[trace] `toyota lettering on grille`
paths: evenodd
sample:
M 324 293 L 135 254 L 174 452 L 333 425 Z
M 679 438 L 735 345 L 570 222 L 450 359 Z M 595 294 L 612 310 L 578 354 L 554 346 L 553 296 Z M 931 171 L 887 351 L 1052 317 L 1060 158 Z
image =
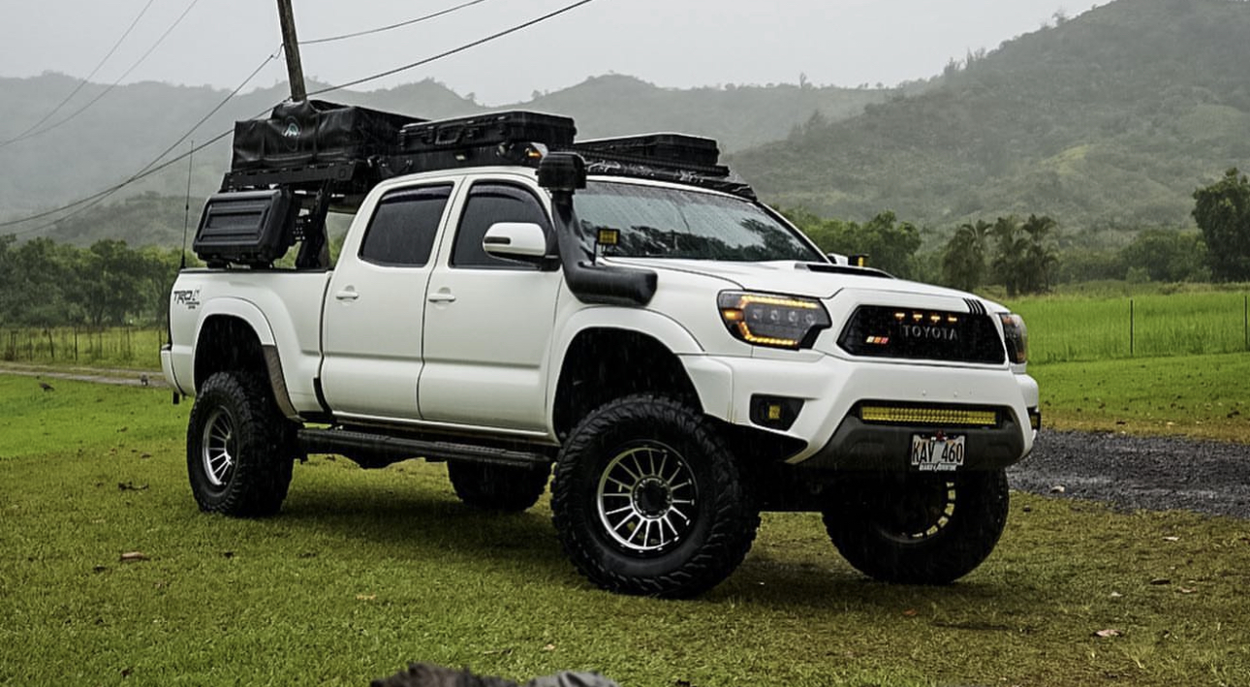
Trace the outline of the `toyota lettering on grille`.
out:
M 905 324 L 900 323 L 898 327 L 900 336 L 906 339 L 916 339 L 950 341 L 959 341 L 959 332 L 954 328 L 931 325 Z

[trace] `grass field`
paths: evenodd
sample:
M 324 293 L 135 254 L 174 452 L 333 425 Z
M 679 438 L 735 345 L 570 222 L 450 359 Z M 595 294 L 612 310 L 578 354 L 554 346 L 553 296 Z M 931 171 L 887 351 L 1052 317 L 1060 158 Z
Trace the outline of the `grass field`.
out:
M 1103 360 L 1250 351 L 1250 322 L 1247 318 L 1247 290 L 1229 291 L 1206 290 L 1171 293 L 1147 292 L 1119 295 L 1106 291 L 1094 294 L 1080 293 L 1016 299 L 1005 303 L 1024 316 L 1030 332 L 1030 360 L 1035 363 Z
M 159 348 L 167 340 L 163 328 L 115 327 L 98 330 L 82 328 L 59 327 L 55 328 L 0 328 L 0 361 L 40 364 L 58 366 L 92 366 L 146 370 L 160 370 Z
M 1250 354 L 1241 353 L 1029 365 L 1029 371 L 1038 381 L 1041 391 L 1044 426 L 1048 427 L 1143 434 L 1173 434 L 1250 444 Z
M 1122 282 L 1104 282 L 1072 288 L 1051 295 L 1009 299 L 991 290 L 988 294 L 1024 316 L 1030 331 L 1030 360 L 1036 364 L 1250 351 L 1250 284 L 1204 285 L 1129 284 Z M 135 369 L 159 369 L 159 348 L 166 336 L 162 328 L 115 327 L 101 331 L 67 328 L 0 328 L 0 361 L 58 365 L 89 365 Z
M 440 466 L 411 462 L 368 473 L 345 461 L 318 457 L 298 467 L 284 512 L 275 519 L 245 522 L 198 513 L 185 480 L 182 439 L 188 406 L 171 406 L 165 392 L 60 381 L 55 392 L 41 392 L 30 377 L 0 379 L 0 684 L 294 684 L 363 685 L 416 659 L 522 679 L 567 668 L 600 670 L 628 687 L 743 685 L 1250 685 L 1250 523 L 1181 513 L 1116 513 L 1097 506 L 1015 494 L 1007 531 L 991 560 L 963 581 L 944 588 L 889 586 L 866 581 L 838 558 L 812 514 L 770 515 L 748 560 L 730 580 L 701 599 L 679 603 L 615 596 L 591 588 L 559 554 L 545 499 L 531 513 L 510 517 L 480 515 L 457 503 Z M 136 551 L 146 559 L 122 563 L 120 554 Z

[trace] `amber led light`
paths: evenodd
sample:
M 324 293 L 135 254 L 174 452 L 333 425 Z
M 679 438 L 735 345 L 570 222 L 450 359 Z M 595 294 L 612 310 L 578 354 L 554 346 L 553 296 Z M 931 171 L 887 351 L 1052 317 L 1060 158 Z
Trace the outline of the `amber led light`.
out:
M 748 343 L 755 345 L 795 349 L 802 347 L 814 331 L 828 327 L 831 322 L 823 306 L 817 300 L 775 295 L 738 292 L 723 292 L 719 298 L 720 314 L 725 325 L 734 336 Z
M 860 411 L 862 421 L 871 422 L 906 424 L 918 424 L 974 426 L 991 426 L 997 424 L 997 412 L 992 410 L 969 410 L 948 408 L 900 407 L 876 406 L 863 406 Z

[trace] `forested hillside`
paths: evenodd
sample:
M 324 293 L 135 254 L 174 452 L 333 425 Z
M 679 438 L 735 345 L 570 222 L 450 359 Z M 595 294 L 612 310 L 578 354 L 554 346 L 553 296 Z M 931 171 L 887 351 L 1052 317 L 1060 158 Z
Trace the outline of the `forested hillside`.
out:
M 1130 233 L 1113 230 L 1153 225 L 1192 224 L 1193 190 L 1216 179 L 1229 167 L 1250 163 L 1250 4 L 1242 0 L 1120 0 L 1008 42 L 988 54 L 973 55 L 934 89 L 869 107 L 863 115 L 841 122 L 815 123 L 783 142 L 735 155 L 732 164 L 770 200 L 829 216 L 865 219 L 886 208 L 917 224 L 952 228 L 964 222 L 1010 214 L 1044 213 L 1058 220 L 1069 238 L 1081 233 L 1093 246 L 1128 240 Z
M 816 114 L 830 121 L 855 115 L 867 104 L 884 101 L 894 91 L 782 85 L 667 90 L 627 76 L 598 77 L 564 90 L 536 95 L 533 101 L 489 108 L 430 80 L 389 89 L 364 92 L 341 91 L 324 98 L 435 119 L 497 109 L 532 109 L 570 115 L 577 119 L 583 138 L 671 129 L 717 137 L 728 151 L 781 138 Z M 42 126 L 65 122 L 47 133 L 0 146 L 0 220 L 17 217 L 80 198 L 117 183 L 155 158 L 225 97 L 226 91 L 145 83 L 116 88 L 104 95 L 105 85 L 88 84 L 69 105 Z M 104 204 L 45 231 L 31 232 L 84 246 L 99 238 L 121 238 L 135 245 L 177 245 L 180 239 L 188 166 L 181 163 L 127 189 Z M 75 88 L 77 80 L 51 73 L 37 78 L 0 80 L 0 142 L 20 136 Z M 231 100 L 192 137 L 202 142 L 231 128 L 233 121 L 265 112 L 286 96 L 284 84 L 247 93 Z M 217 187 L 229 161 L 229 138 L 196 155 L 192 188 L 193 210 Z M 77 116 L 75 111 L 98 96 L 100 100 Z M 159 195 L 134 201 L 131 197 L 147 193 Z M 189 141 L 176 149 L 179 153 L 189 149 Z M 324 85 L 309 83 L 310 92 Z

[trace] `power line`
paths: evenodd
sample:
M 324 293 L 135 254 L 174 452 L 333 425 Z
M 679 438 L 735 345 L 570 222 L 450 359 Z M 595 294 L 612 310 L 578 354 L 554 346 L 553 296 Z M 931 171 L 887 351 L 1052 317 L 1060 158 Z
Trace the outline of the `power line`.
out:
M 200 0 L 192 0 L 179 16 L 143 54 L 119 77 L 111 84 L 84 105 L 66 117 L 42 129 L 24 134 L 8 141 L 0 143 L 0 148 L 12 143 L 40 136 L 67 123 L 92 106 L 115 88 L 153 53 L 193 9 Z
M 370 35 L 387 31 L 419 23 L 455 12 L 488 1 L 486 0 L 471 0 L 450 8 L 405 21 L 362 31 L 304 41 L 299 41 L 300 45 L 313 45 L 327 43 Z
M 231 134 L 234 129 L 229 129 L 184 153 L 159 164 L 157 162 L 187 138 L 205 121 L 235 95 L 270 61 L 277 58 L 273 53 L 237 88 L 176 142 L 138 172 L 124 180 L 104 190 L 54 209 L 41 212 L 18 219 L 0 222 L 0 227 L 11 226 L 46 217 L 75 208 L 79 209 L 51 222 L 12 234 L 21 235 L 36 232 L 53 226 L 93 207 L 124 187 L 158 172 Z M 580 0 L 554 11 L 501 31 L 407 65 L 309 93 L 310 97 L 364 83 L 434 62 L 532 26 L 587 4 L 595 0 Z M 266 111 L 262 111 L 252 118 L 262 115 Z
M 18 235 L 32 233 L 54 226 L 97 205 L 124 187 L 157 172 L 232 133 L 233 128 L 216 136 L 203 145 L 192 147 L 190 151 L 157 166 L 159 161 L 188 138 L 205 122 L 215 114 L 235 96 L 270 62 L 277 58 L 277 52 L 268 56 L 232 91 L 179 138 L 137 172 L 121 182 L 100 192 L 58 208 L 34 214 L 24 218 L 0 222 L 0 227 L 10 226 L 53 215 L 70 209 L 78 208 L 72 212 L 47 223 L 14 234 Z
M 122 188 L 157 173 L 189 156 L 192 152 L 201 150 L 233 133 L 233 129 L 228 129 L 187 152 L 166 161 L 129 177 L 123 181 L 101 191 L 54 209 L 42 212 L 20 219 L 0 222 L 0 227 L 13 225 L 48 216 L 77 207 L 77 210 L 57 219 L 33 228 L 10 233 L 13 235 L 24 235 L 52 227 L 95 206 Z
M 595 0 L 580 0 L 554 11 L 523 23 L 422 60 L 405 65 L 369 76 L 325 88 L 309 93 L 309 97 L 362 84 L 412 69 L 481 45 L 540 23 L 594 1 Z
M 111 57 L 130 34 L 155 1 L 149 0 L 146 4 L 110 49 L 85 78 L 80 81 L 67 96 L 63 99 L 40 119 L 14 138 L 0 142 L 0 147 L 24 138 L 28 134 L 38 128 L 75 97 L 81 90 L 98 72 Z

